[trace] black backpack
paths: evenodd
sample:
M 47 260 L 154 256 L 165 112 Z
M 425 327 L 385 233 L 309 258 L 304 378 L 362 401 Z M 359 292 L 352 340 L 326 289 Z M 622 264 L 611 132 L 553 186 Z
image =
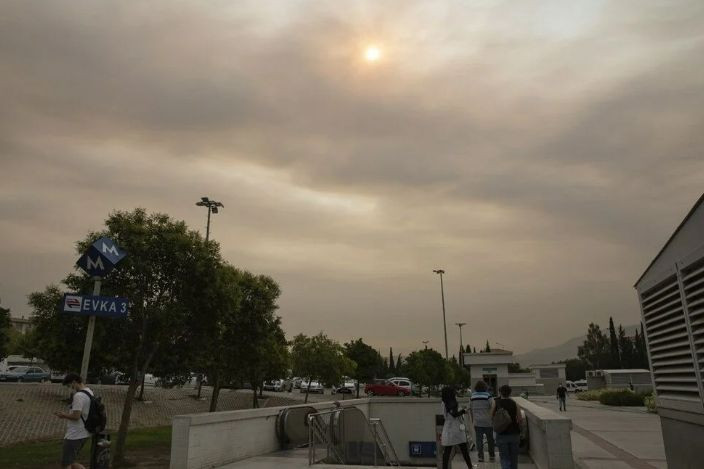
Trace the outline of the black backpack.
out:
M 90 406 L 88 415 L 86 419 L 81 418 L 87 431 L 92 434 L 99 433 L 105 430 L 107 422 L 107 417 L 105 405 L 102 403 L 102 399 L 93 395 L 84 389 L 80 391 L 90 397 Z

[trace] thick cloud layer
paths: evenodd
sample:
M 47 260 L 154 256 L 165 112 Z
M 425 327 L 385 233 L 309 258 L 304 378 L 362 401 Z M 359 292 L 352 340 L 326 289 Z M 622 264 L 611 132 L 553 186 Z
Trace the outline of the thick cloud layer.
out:
M 435 348 L 443 348 L 439 285 L 432 268 L 445 268 L 448 323 L 469 322 L 463 337 L 470 343 L 498 342 L 519 351 L 581 334 L 589 321 L 635 323 L 639 318 L 633 283 L 701 192 L 704 173 L 704 8 L 700 1 L 609 2 L 605 1 L 355 2 L 342 8 L 337 2 L 95 2 L 19 0 L 0 3 L 0 238 L 0 298 L 18 314 L 28 314 L 25 295 L 61 278 L 73 266 L 73 242 L 98 226 L 111 210 L 141 206 L 185 219 L 192 227 L 203 228 L 205 215 L 194 204 L 203 194 L 222 201 L 226 208 L 213 219 L 213 235 L 232 264 L 274 276 L 282 285 L 281 313 L 287 333 L 325 331 L 341 341 L 361 336 L 377 347 L 409 351 L 428 339 Z M 371 65 L 362 59 L 363 48 L 374 42 L 383 50 L 382 60 Z M 450 326 L 451 351 L 457 349 L 456 327 Z

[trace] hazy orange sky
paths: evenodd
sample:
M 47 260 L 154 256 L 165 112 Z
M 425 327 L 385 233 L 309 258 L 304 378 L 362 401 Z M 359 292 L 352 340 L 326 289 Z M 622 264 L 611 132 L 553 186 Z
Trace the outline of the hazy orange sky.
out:
M 635 324 L 640 316 L 633 284 L 704 188 L 704 3 L 700 1 L 357 1 L 353 2 L 261 1 L 81 1 L 0 0 L 0 298 L 16 315 L 29 314 L 25 295 L 63 278 L 77 260 L 73 242 L 99 227 L 112 210 L 139 207 L 167 213 L 204 232 L 205 212 L 193 204 L 203 195 L 223 202 L 226 208 L 213 219 L 212 237 L 221 243 L 224 257 L 238 267 L 272 275 L 283 287 L 280 313 L 287 334 L 325 332 L 342 342 L 359 336 L 388 354 L 388 347 L 407 353 L 425 341 L 443 350 L 439 281 L 431 270 L 444 267 L 450 351 L 458 347 L 457 321 L 466 322 L 464 341 L 478 346 L 489 340 L 519 351 L 558 343 L 584 332 L 589 321 Z M 378 46 L 380 60 L 365 62 L 365 47 Z

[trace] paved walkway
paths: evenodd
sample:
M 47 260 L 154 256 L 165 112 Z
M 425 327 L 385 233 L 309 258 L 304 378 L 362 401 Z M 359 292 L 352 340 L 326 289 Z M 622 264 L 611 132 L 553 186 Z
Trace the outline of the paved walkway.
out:
M 222 466 L 218 469 L 299 469 L 308 468 L 308 449 L 297 449 L 289 451 L 283 451 L 262 456 L 252 458 Z M 471 456 L 474 464 L 477 469 L 500 469 L 500 464 L 498 458 L 496 462 L 490 463 L 489 462 L 477 464 L 476 451 Z M 353 466 L 338 465 L 316 464 L 314 468 L 327 469 L 337 469 L 349 467 L 349 468 L 360 469 L 372 468 L 372 466 L 361 466 L 357 465 Z M 519 461 L 519 469 L 536 469 L 536 466 L 523 455 Z M 464 469 L 466 466 L 460 454 L 453 459 L 452 465 L 454 469 Z M 413 466 L 402 466 L 405 468 L 413 469 Z
M 59 384 L 19 383 L 1 383 L 0 388 L 0 447 L 26 441 L 54 439 L 62 438 L 65 430 L 65 422 L 52 415 L 56 411 L 66 409 L 71 392 Z M 145 402 L 135 401 L 131 419 L 131 428 L 170 425 L 174 415 L 204 412 L 208 411 L 211 388 L 204 387 L 202 395 L 205 399 L 199 400 L 195 399 L 196 391 L 191 388 L 179 388 L 169 389 L 145 387 Z M 89 385 L 101 397 L 107 408 L 109 429 L 114 430 L 119 424 L 127 386 Z M 225 389 L 221 391 L 218 403 L 218 410 L 235 410 L 252 408 L 252 392 L 242 393 Z M 260 400 L 260 407 L 298 404 L 280 393 Z
M 667 469 L 664 446 L 658 414 L 647 413 L 644 408 L 611 407 L 592 402 L 586 402 L 571 398 L 567 404 L 567 415 L 573 420 L 572 442 L 574 459 L 581 469 Z M 550 409 L 559 412 L 556 400 L 551 398 L 531 398 L 531 401 Z

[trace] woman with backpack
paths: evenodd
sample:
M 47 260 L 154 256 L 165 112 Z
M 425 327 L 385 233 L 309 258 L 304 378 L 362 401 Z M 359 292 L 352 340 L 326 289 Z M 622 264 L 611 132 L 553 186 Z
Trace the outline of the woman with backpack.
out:
M 494 429 L 496 433 L 496 444 L 499 449 L 501 465 L 502 469 L 518 469 L 518 458 L 520 438 L 520 427 L 522 420 L 520 409 L 515 401 L 510 398 L 512 390 L 509 385 L 504 385 L 499 389 L 500 397 L 495 399 L 492 411 L 492 421 Z
M 452 386 L 447 386 L 442 389 L 442 407 L 444 418 L 444 424 L 441 436 L 441 444 L 443 447 L 443 469 L 448 468 L 451 455 L 454 446 L 459 446 L 468 468 L 473 468 L 468 449 L 466 429 L 463 417 L 466 413 L 466 409 L 459 409 L 455 390 Z

